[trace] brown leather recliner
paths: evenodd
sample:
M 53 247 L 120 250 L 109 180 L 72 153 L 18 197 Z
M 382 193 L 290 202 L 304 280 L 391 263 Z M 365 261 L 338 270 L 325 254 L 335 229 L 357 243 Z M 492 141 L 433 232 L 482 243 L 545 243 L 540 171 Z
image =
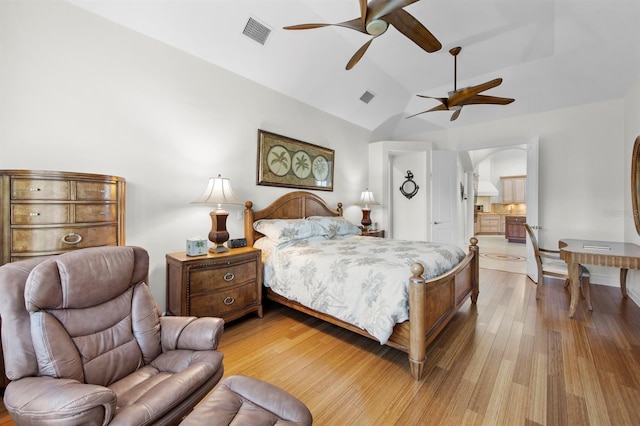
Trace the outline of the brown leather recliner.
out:
M 84 249 L 53 257 L 32 259 L 0 266 L 0 313 L 6 374 L 12 380 L 5 389 L 4 404 L 16 424 L 40 425 L 101 424 L 143 425 L 152 424 L 176 424 L 213 388 L 223 375 L 223 354 L 216 349 L 225 324 L 220 318 L 162 317 L 147 285 L 149 260 L 147 252 L 139 247 L 101 247 Z

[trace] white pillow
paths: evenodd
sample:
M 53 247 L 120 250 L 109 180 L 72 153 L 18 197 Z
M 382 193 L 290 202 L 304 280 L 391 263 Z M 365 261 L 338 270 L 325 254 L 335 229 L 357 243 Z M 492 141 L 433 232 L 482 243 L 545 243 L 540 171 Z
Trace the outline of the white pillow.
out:
M 260 219 L 254 223 L 254 229 L 280 245 L 293 241 L 311 238 L 312 237 L 319 237 L 328 238 L 327 232 L 317 223 L 303 219 Z
M 326 216 L 311 216 L 306 219 L 310 221 L 316 223 L 322 227 L 330 239 L 337 237 L 351 236 L 356 235 L 361 235 L 361 230 L 354 224 L 350 222 L 345 218 L 341 216 L 332 217 Z

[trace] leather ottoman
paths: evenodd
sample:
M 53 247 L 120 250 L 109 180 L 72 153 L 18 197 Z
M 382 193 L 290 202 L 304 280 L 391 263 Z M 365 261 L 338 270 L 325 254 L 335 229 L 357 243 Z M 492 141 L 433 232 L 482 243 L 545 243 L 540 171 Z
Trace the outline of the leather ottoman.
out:
M 195 408 L 180 424 L 185 425 L 198 425 L 227 426 L 231 424 L 246 425 L 312 425 L 312 416 L 308 408 L 299 400 L 287 392 L 273 385 L 252 377 L 236 375 L 222 380 L 216 388 L 204 399 Z

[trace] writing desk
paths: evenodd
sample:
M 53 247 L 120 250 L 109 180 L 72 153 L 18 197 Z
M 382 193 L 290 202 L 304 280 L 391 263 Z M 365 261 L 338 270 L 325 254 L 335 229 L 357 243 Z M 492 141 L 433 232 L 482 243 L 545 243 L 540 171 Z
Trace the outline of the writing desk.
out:
M 569 313 L 569 317 L 573 318 L 576 310 L 580 294 L 580 283 L 579 279 L 580 265 L 587 264 L 620 268 L 620 285 L 622 296 L 626 299 L 626 281 L 628 269 L 640 269 L 640 246 L 632 243 L 625 243 L 605 241 L 599 241 L 576 239 L 561 239 L 559 242 L 560 258 L 567 263 L 570 278 L 571 298 Z M 591 311 L 590 289 L 585 287 L 582 291 L 586 300 L 588 307 Z

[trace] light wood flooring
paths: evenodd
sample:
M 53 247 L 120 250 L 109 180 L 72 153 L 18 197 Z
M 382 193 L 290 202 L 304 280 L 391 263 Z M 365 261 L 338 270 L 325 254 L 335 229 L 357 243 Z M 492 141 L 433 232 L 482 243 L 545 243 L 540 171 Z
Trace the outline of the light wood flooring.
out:
M 252 315 L 227 325 L 220 347 L 225 355 L 225 375 L 244 374 L 260 378 L 285 389 L 305 402 L 313 414 L 316 425 L 640 425 L 640 309 L 630 300 L 622 300 L 618 288 L 592 285 L 593 313 L 580 306 L 574 320 L 568 319 L 569 294 L 560 280 L 545 279 L 544 297 L 536 302 L 535 285 L 525 275 L 481 268 L 481 292 L 476 307 L 468 302 L 431 346 L 423 380 L 415 381 L 410 377 L 406 354 L 286 308 L 269 305 L 262 320 Z M 0 407 L 0 425 L 11 424 L 4 407 Z

